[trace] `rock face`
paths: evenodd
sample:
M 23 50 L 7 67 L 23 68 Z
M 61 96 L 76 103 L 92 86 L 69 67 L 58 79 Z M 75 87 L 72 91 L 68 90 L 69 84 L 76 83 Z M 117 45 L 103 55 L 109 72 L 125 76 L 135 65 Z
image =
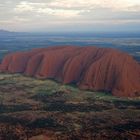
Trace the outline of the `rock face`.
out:
M 47 78 L 51 78 L 61 82 L 65 84 L 69 84 L 71 83 L 76 84 L 79 88 L 92 90 L 95 91 L 102 91 L 109 92 L 116 96 L 122 96 L 131 97 L 140 96 L 140 66 L 132 57 L 125 53 L 118 51 L 114 49 L 107 48 L 87 47 L 61 46 L 63 47 L 52 47 L 40 49 L 35 49 L 28 52 L 18 52 L 5 56 L 0 66 L 0 72 L 19 73 L 23 73 L 28 76 L 32 76 L 45 79 Z

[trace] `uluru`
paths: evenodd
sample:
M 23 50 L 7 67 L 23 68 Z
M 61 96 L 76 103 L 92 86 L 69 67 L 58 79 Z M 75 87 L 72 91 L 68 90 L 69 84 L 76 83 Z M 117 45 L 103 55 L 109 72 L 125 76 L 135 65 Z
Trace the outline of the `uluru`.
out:
M 85 89 L 95 91 L 101 91 L 109 93 L 115 96 L 123 97 L 133 97 L 140 96 L 140 66 L 138 62 L 134 60 L 132 56 L 131 56 L 126 53 L 119 51 L 115 49 L 108 48 L 90 47 L 63 46 L 59 47 L 52 47 L 36 49 L 30 50 L 32 51 L 17 52 L 6 55 L 3 59 L 0 65 L 0 72 L 11 73 L 22 73 L 28 76 L 32 76 L 38 78 L 45 79 L 49 78 L 60 82 L 64 84 L 73 84 L 77 85 L 81 89 Z

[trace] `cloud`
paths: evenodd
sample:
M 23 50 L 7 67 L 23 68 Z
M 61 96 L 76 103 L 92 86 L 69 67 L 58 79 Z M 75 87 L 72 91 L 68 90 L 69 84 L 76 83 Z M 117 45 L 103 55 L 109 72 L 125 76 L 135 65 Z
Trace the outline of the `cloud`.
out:
M 59 9 L 45 8 L 39 8 L 37 11 L 38 13 L 43 14 L 47 14 L 55 16 L 61 17 L 65 18 L 63 17 L 70 17 L 68 18 L 72 17 L 75 17 L 79 15 L 83 10 L 71 10 Z
M 93 9 L 98 7 L 107 8 L 108 8 L 116 10 L 121 10 L 126 9 L 132 6 L 136 5 L 140 5 L 140 1 L 138 0 L 54 0 L 50 2 L 49 5 L 50 7 L 61 8 L 71 8 L 86 9 Z
M 131 6 L 126 9 L 125 10 L 125 11 L 132 12 L 140 12 L 140 5 L 135 5 Z M 139 13 L 139 15 L 140 15 L 140 14 Z
M 26 28 L 27 30 L 27 26 L 31 28 L 35 28 L 36 25 L 41 27 L 48 28 L 52 27 L 52 29 L 61 27 L 68 28 L 67 26 L 71 26 L 76 29 L 77 27 L 81 26 L 81 28 L 85 27 L 90 25 L 90 28 L 92 28 L 92 25 L 108 25 L 106 24 L 113 25 L 132 24 L 132 26 L 134 22 L 134 25 L 140 21 L 140 0 L 22 0 L 6 0 L 4 1 L 0 0 L 0 23 L 7 23 L 6 26 L 7 28 L 8 22 L 10 27 L 10 23 L 14 23 L 13 26 L 20 26 L 17 28 L 23 27 L 26 23 Z M 1 24 L 0 27 L 1 29 Z
M 36 3 L 24 1 L 25 2 L 21 2 L 17 5 L 16 6 L 14 9 L 15 12 L 33 12 L 37 14 L 46 14 L 54 16 L 63 17 L 63 18 L 66 17 L 74 17 L 79 15 L 80 13 L 88 11 L 88 10 L 72 9 L 65 9 L 65 7 L 60 8 L 56 7 L 53 7 L 52 4 L 54 3 Z
M 22 3 L 18 4 L 14 10 L 18 12 L 32 11 L 33 11 L 34 8 L 30 3 L 26 2 L 20 2 Z
M 55 16 L 60 17 L 64 17 L 62 18 L 69 17 L 74 17 L 82 15 L 85 16 L 89 14 L 90 16 L 90 13 L 95 14 L 98 16 L 98 9 L 104 9 L 101 11 L 108 12 L 108 10 L 113 12 L 113 11 L 117 12 L 124 11 L 135 12 L 139 12 L 140 10 L 140 1 L 138 0 L 133 0 L 133 2 L 129 0 L 97 0 L 99 1 L 95 0 L 50 0 L 52 1 L 44 2 L 38 2 L 22 1 L 15 6 L 14 11 L 18 13 L 27 12 L 33 12 L 36 14 L 43 14 Z

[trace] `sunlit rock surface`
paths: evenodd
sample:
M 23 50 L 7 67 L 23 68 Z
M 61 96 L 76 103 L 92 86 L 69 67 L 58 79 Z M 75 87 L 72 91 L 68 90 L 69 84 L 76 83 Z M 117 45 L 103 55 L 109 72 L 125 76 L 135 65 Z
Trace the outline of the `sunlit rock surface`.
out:
M 63 83 L 64 84 L 74 84 L 83 89 L 87 89 L 95 91 L 103 91 L 111 93 L 116 96 L 122 96 L 131 97 L 140 96 L 140 66 L 131 56 L 127 54 L 114 49 L 107 48 L 87 47 L 64 46 L 60 47 L 53 47 L 38 49 L 34 49 L 30 51 L 26 52 L 18 52 L 6 55 L 0 66 L 0 72 L 19 73 L 23 73 L 26 75 L 44 79 L 51 78 Z

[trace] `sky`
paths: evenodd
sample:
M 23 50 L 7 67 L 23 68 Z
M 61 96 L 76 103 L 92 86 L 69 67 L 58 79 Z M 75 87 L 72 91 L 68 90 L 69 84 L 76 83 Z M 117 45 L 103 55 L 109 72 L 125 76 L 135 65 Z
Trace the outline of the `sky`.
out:
M 60 32 L 71 31 L 69 32 L 78 31 L 93 31 L 91 32 L 98 31 L 129 31 L 140 32 L 140 0 L 22 0 L 0 0 L 0 29 L 10 30 L 10 31 L 41 32 Z

